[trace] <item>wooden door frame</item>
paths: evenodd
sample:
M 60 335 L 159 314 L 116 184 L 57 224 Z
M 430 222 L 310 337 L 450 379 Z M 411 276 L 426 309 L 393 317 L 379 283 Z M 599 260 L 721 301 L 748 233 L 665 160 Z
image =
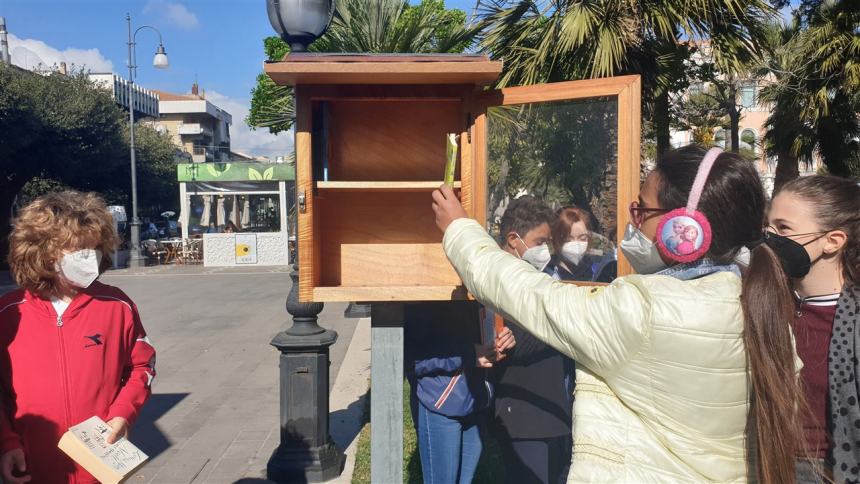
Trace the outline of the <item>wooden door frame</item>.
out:
M 618 193 L 616 231 L 616 244 L 623 240 L 625 229 L 629 219 L 629 205 L 638 196 L 640 181 L 641 103 L 641 79 L 639 75 L 629 75 L 616 77 L 551 83 L 505 88 L 478 94 L 475 98 L 473 109 L 476 114 L 473 126 L 473 173 L 486 173 L 488 158 L 487 110 L 492 107 L 543 102 L 582 100 L 603 97 L 614 97 L 617 101 L 617 189 Z M 472 198 L 473 212 L 478 220 L 486 224 L 488 183 L 478 183 Z M 619 251 L 618 256 L 618 276 L 633 274 L 632 267 Z

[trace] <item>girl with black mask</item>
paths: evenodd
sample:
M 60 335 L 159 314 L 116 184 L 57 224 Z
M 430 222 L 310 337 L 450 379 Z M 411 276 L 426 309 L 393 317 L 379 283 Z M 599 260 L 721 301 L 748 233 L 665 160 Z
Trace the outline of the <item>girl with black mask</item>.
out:
M 797 303 L 793 326 L 798 353 L 804 364 L 801 374 L 808 406 L 804 421 L 804 451 L 798 460 L 797 479 L 801 484 L 833 479 L 837 482 L 857 482 L 860 478 L 860 367 L 860 244 L 860 187 L 854 181 L 828 176 L 811 176 L 789 182 L 775 194 L 768 219 L 769 225 L 763 241 L 780 256 L 786 274 L 792 278 Z

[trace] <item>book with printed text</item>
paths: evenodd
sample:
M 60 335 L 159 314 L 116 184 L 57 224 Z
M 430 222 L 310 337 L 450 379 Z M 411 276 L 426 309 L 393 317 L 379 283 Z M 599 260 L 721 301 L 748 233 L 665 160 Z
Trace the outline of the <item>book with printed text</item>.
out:
M 100 417 L 94 416 L 81 423 L 70 428 L 61 438 L 58 447 L 103 484 L 114 484 L 122 482 L 129 477 L 146 462 L 148 456 L 126 439 L 122 438 L 113 444 L 108 444 L 107 439 L 112 429 Z

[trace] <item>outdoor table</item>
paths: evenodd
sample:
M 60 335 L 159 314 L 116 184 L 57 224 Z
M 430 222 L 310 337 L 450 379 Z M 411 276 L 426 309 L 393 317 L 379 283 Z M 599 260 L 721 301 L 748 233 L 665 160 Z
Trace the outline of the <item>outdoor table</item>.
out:
M 181 249 L 184 242 L 180 239 L 161 240 L 161 243 L 166 250 L 165 263 L 169 263 L 172 261 L 180 264 L 184 262 L 181 256 Z

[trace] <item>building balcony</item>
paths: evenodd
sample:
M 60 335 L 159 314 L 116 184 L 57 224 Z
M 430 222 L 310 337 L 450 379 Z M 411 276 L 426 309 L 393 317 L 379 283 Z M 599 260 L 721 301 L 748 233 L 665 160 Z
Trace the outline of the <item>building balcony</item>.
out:
M 230 158 L 230 152 L 228 147 L 220 147 L 220 148 L 201 146 L 194 146 L 191 154 L 192 162 L 196 163 L 211 162 L 228 162 Z
M 192 154 L 192 162 L 198 163 L 215 161 L 215 153 L 211 149 L 201 146 L 194 146 Z
M 212 138 L 212 130 L 204 126 L 199 123 L 184 123 L 179 125 L 178 132 L 180 135 L 197 136 L 201 135 L 206 136 Z

